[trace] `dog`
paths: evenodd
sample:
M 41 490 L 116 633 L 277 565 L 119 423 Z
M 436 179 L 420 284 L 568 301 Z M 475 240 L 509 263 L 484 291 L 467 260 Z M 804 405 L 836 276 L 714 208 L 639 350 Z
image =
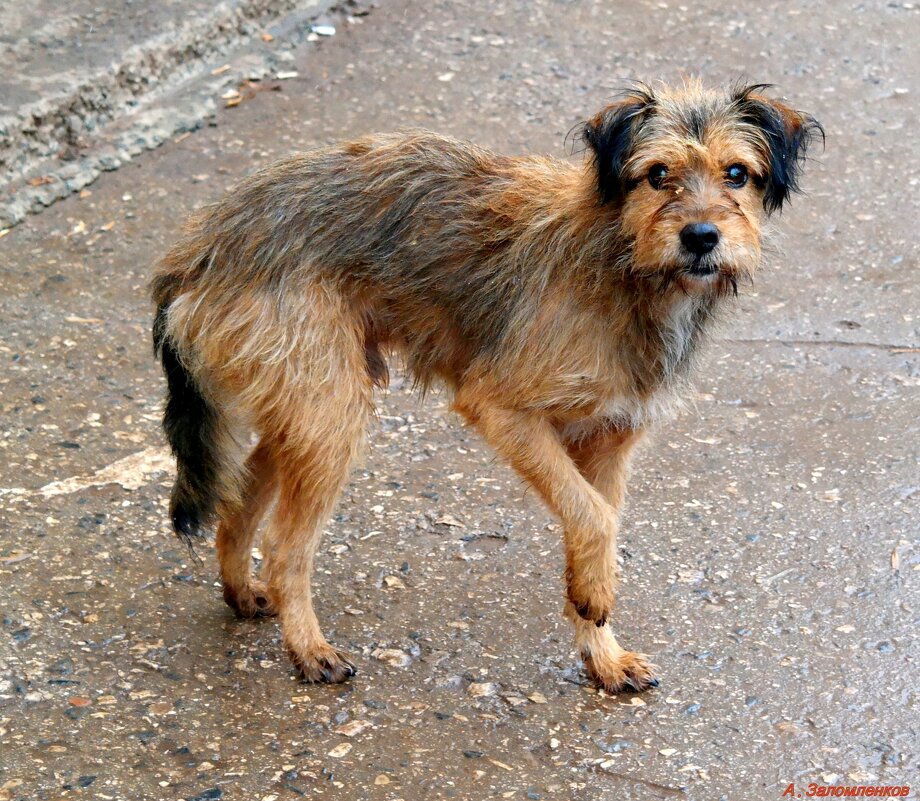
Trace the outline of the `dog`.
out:
M 371 136 L 286 158 L 243 180 L 228 196 L 193 215 L 184 235 L 159 264 L 152 282 L 154 343 L 169 385 L 163 425 L 179 468 L 169 510 L 175 531 L 191 542 L 214 517 L 224 600 L 243 618 L 279 613 L 285 648 L 305 681 L 342 682 L 355 673 L 354 663 L 325 640 L 312 606 L 310 574 L 320 534 L 358 456 L 374 406 L 373 390 L 388 383 L 388 356 L 397 355 L 422 392 L 436 382 L 449 390 L 453 406 L 538 493 L 564 526 L 566 616 L 574 625 L 575 642 L 590 676 L 605 691 L 640 690 L 659 684 L 648 657 L 621 648 L 608 623 L 615 601 L 619 520 L 631 454 L 651 426 L 667 416 L 682 392 L 710 322 L 761 262 L 761 224 L 797 191 L 808 145 L 824 131 L 814 118 L 768 96 L 766 84 L 710 89 L 689 79 L 679 87 L 635 85 L 577 129 L 587 155 L 581 164 L 544 157 L 510 157 L 423 130 Z M 259 521 L 273 504 L 262 582 L 253 578 L 250 554 Z

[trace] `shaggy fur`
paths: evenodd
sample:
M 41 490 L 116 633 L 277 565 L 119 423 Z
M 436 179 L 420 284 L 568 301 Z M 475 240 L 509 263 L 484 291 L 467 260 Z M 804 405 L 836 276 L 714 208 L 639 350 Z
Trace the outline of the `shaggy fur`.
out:
M 582 126 L 589 156 L 581 166 L 542 157 L 509 157 L 424 131 L 368 137 L 288 158 L 242 181 L 228 196 L 194 215 L 183 238 L 160 263 L 151 289 L 158 310 L 153 335 L 169 381 L 164 426 L 180 468 L 170 510 L 177 532 L 191 538 L 215 515 L 224 598 L 243 617 L 280 612 L 286 649 L 307 680 L 342 681 L 355 667 L 324 640 L 312 608 L 309 583 L 318 537 L 358 453 L 373 406 L 372 386 L 387 383 L 387 355 L 399 353 L 422 390 L 437 382 L 452 391 L 453 405 L 539 493 L 565 526 L 567 610 L 589 673 L 608 691 L 656 684 L 648 659 L 621 649 L 606 623 L 614 602 L 618 520 L 631 450 L 677 398 L 708 320 L 760 262 L 760 222 L 796 189 L 806 146 L 820 128 L 813 119 L 765 96 L 761 85 L 712 92 L 691 81 L 679 89 L 638 89 L 626 93 Z M 252 579 L 249 553 L 259 520 L 277 497 L 268 536 L 265 584 Z M 260 439 L 251 454 L 244 445 L 254 429 Z

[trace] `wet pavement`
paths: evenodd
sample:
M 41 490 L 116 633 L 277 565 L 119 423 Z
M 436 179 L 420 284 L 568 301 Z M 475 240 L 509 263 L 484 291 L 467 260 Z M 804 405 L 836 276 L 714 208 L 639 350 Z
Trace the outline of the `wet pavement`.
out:
M 920 299 L 917 232 L 920 147 L 916 139 L 920 8 L 911 3 L 707 3 L 705 12 L 669 3 L 391 2 L 296 53 L 297 77 L 217 114 L 214 125 L 146 154 L 0 238 L 0 409 L 0 799 L 438 799 L 779 799 L 789 784 L 912 785 L 920 784 L 920 645 Z M 818 115 L 829 142 L 806 172 L 807 189 L 780 221 L 765 271 L 708 350 L 690 409 L 652 439 L 636 462 L 621 544 L 624 572 L 615 625 L 621 643 L 650 654 L 661 669 L 662 686 L 642 695 L 602 695 L 585 682 L 561 610 L 561 531 L 531 492 L 434 396 L 422 404 L 399 381 L 381 402 L 368 453 L 328 526 L 317 565 L 316 604 L 329 639 L 355 656 L 359 674 L 349 685 L 300 685 L 283 655 L 275 622 L 237 622 L 221 601 L 212 547 L 202 546 L 197 564 L 167 530 L 164 507 L 171 478 L 157 421 L 164 386 L 150 353 L 146 278 L 187 212 L 274 156 L 365 132 L 421 125 L 511 152 L 563 153 L 564 134 L 630 77 L 672 78 L 693 71 L 716 83 L 744 75 L 776 82 L 793 104 Z
M 314 37 L 311 21 L 328 12 L 333 0 L 110 0 L 102 5 L 92 0 L 33 0 L 28 3 L 0 2 L 0 230 L 9 227 L 93 182 L 100 173 L 117 169 L 139 154 L 185 132 L 196 130 L 212 115 L 226 92 L 247 79 L 258 80 L 291 72 L 292 49 Z M 348 0 L 343 4 L 352 15 L 362 12 L 361 0 Z

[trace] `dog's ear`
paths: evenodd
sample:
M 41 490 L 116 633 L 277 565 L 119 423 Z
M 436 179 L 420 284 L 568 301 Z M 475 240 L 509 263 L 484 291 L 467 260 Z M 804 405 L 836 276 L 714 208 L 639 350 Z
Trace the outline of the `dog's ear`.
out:
M 764 192 L 763 205 L 768 213 L 780 211 L 792 192 L 800 191 L 799 180 L 809 146 L 819 135 L 824 142 L 824 128 L 813 117 L 766 96 L 761 93 L 769 85 L 754 85 L 737 88 L 734 93 L 733 100 L 743 121 L 754 128 L 757 133 L 756 144 L 763 153 L 766 175 L 761 177 Z
M 616 102 L 608 106 L 582 126 L 581 137 L 593 153 L 593 162 L 597 172 L 597 185 L 603 203 L 619 200 L 627 193 L 629 186 L 623 175 L 624 165 L 632 153 L 635 136 L 645 116 L 654 104 L 654 98 L 650 91 L 638 89 L 627 92 Z

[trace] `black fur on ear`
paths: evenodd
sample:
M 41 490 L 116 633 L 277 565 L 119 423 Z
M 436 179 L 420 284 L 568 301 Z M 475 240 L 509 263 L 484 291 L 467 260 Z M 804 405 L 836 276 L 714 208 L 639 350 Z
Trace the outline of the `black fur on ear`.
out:
M 761 94 L 770 84 L 755 84 L 736 88 L 732 95 L 732 101 L 737 108 L 742 120 L 758 129 L 762 136 L 762 144 L 766 149 L 767 175 L 759 178 L 764 190 L 763 204 L 766 211 L 771 214 L 781 210 L 791 193 L 800 191 L 799 180 L 809 146 L 819 135 L 824 143 L 824 129 L 814 117 L 795 110 Z
M 631 154 L 635 135 L 644 117 L 654 107 L 655 99 L 651 91 L 643 86 L 625 91 L 618 101 L 613 103 L 591 119 L 582 124 L 580 137 L 591 149 L 597 174 L 597 183 L 602 203 L 617 201 L 623 198 L 631 187 L 622 174 L 624 164 Z

